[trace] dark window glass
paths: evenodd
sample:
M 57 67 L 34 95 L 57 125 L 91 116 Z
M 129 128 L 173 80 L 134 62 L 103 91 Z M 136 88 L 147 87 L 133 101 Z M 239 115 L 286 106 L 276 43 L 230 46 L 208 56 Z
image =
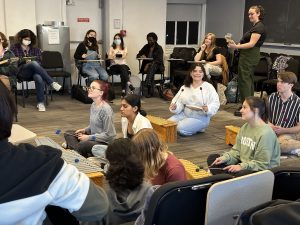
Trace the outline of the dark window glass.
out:
M 198 34 L 199 22 L 194 21 L 190 21 L 192 22 L 189 22 L 189 31 L 188 40 L 188 44 L 197 44 L 198 42 Z
M 177 45 L 182 44 L 186 44 L 187 27 L 187 22 L 185 21 L 178 21 L 177 24 L 177 32 L 176 43 Z
M 175 21 L 167 21 L 166 26 L 166 44 L 174 44 L 175 36 Z

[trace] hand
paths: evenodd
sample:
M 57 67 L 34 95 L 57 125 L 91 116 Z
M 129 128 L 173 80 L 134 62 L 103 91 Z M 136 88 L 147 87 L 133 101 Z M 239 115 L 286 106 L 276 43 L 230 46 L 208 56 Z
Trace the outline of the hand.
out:
M 204 44 L 202 44 L 200 48 L 202 52 L 203 51 L 205 50 L 207 46 Z
M 172 110 L 176 110 L 177 106 L 175 103 L 171 103 L 169 109 Z
M 220 158 L 222 157 L 219 157 L 215 159 L 215 160 L 209 167 L 216 165 L 219 165 L 225 162 Z
M 239 165 L 230 165 L 224 168 L 224 170 L 227 170 L 229 172 L 238 172 L 242 170 L 242 167 Z
M 82 57 L 83 59 L 87 57 L 87 54 L 83 54 Z
M 77 140 L 84 141 L 88 141 L 89 139 L 89 135 L 84 135 L 86 134 L 79 133 L 77 137 L 79 139 Z
M 75 131 L 75 135 L 81 134 L 85 134 L 85 129 L 79 129 Z
M 208 112 L 208 106 L 202 106 L 204 112 Z
M 285 133 L 284 132 L 284 128 L 280 126 L 273 126 L 272 128 L 277 135 Z
M 230 41 L 229 41 L 227 46 L 229 47 L 227 48 L 237 49 L 237 44 L 232 40 Z

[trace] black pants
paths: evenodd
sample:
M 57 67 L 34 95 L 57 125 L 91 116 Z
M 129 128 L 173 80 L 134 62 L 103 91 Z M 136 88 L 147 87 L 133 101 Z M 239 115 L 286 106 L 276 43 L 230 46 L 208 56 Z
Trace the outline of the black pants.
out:
M 156 63 L 151 63 L 150 67 L 149 65 L 147 71 L 143 71 L 148 74 L 147 75 L 145 80 L 145 84 L 148 86 L 154 87 L 154 79 L 155 73 L 159 70 L 160 66 L 160 64 Z
M 126 90 L 127 84 L 129 80 L 129 70 L 130 70 L 128 66 L 126 65 L 112 65 L 110 68 L 110 73 L 113 74 L 120 74 L 121 82 L 121 86 L 122 90 Z
M 233 172 L 229 172 L 226 170 L 224 170 L 222 169 L 229 165 L 227 165 L 224 163 L 217 165 L 213 165 L 212 168 L 209 168 L 211 173 L 214 175 L 219 174 L 225 173 L 228 174 L 233 175 L 235 177 L 243 176 L 249 174 L 253 173 L 255 171 L 245 170 L 240 170 L 242 171 L 231 173 Z M 208 167 L 221 155 L 217 154 L 210 154 L 207 159 L 207 163 Z
M 94 145 L 99 144 L 103 144 L 103 143 L 95 141 L 79 141 L 77 137 L 71 134 L 75 134 L 75 131 L 73 130 L 68 130 L 64 135 L 68 148 L 73 149 L 83 156 L 86 157 L 88 157 L 93 156 L 91 150 Z

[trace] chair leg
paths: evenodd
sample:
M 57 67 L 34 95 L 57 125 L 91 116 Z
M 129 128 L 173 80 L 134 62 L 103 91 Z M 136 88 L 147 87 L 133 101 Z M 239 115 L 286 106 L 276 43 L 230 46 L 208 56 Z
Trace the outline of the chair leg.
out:
M 22 81 L 22 105 L 24 109 L 25 107 L 25 94 L 24 85 L 24 81 Z
M 142 76 L 141 87 L 141 94 L 144 95 L 144 75 L 142 72 Z
M 61 91 L 62 95 L 64 94 L 65 80 L 65 76 L 63 79 L 63 83 Z
M 46 105 L 47 107 L 49 103 L 48 102 L 48 89 L 47 84 L 45 84 L 45 89 L 46 101 Z M 52 95 L 52 94 L 51 93 L 51 95 Z

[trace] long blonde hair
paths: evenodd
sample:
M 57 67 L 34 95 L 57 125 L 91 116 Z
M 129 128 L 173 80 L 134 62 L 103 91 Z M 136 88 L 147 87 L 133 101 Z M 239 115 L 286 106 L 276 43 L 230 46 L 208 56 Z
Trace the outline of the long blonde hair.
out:
M 203 40 L 201 44 L 201 45 L 205 43 L 205 39 L 209 36 L 211 36 L 211 44 L 209 48 L 208 50 L 207 48 L 207 59 L 210 59 L 212 56 L 214 48 L 216 48 L 216 35 L 213 33 L 207 33 L 207 34 Z M 200 58 L 201 59 L 203 58 L 204 54 L 204 52 L 203 52 Z M 200 47 L 201 49 L 201 46 Z
M 135 144 L 137 147 L 138 153 L 138 157 L 143 163 L 145 167 L 145 178 L 150 180 L 151 179 L 155 177 L 158 173 L 160 168 L 165 164 L 166 160 L 164 156 L 167 151 L 167 146 L 162 144 L 158 136 L 154 130 L 149 128 L 144 128 L 139 131 L 133 136 L 132 140 Z

